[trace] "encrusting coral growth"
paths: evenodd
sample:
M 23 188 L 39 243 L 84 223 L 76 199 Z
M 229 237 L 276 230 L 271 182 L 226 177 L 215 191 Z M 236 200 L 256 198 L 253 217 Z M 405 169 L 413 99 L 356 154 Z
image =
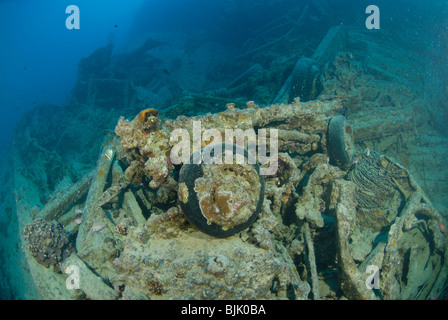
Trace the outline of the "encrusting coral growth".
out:
M 55 271 L 60 271 L 60 267 L 64 259 L 68 257 L 74 250 L 64 229 L 61 225 L 54 221 L 49 222 L 42 219 L 36 219 L 25 227 L 24 234 L 24 238 L 27 242 L 29 251 L 38 262 L 47 268 L 53 266 Z
M 160 119 L 158 116 L 158 111 L 154 109 L 147 109 L 139 113 L 132 122 L 121 117 L 115 131 L 118 136 L 122 138 L 122 146 L 125 151 L 134 151 L 125 154 L 130 165 L 125 172 L 125 177 L 136 186 L 140 184 L 143 176 L 144 175 L 153 177 L 150 183 L 150 188 L 158 188 L 167 178 L 169 170 L 173 168 L 169 166 L 168 155 L 160 152 L 160 150 L 166 150 L 169 143 L 169 132 L 158 128 L 160 125 Z

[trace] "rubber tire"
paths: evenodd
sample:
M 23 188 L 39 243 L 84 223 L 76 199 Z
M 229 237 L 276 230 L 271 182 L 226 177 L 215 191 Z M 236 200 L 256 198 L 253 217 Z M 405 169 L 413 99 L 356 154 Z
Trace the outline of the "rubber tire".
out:
M 346 168 L 351 165 L 351 159 L 347 151 L 345 138 L 346 124 L 346 118 L 342 115 L 338 115 L 331 118 L 329 122 L 328 129 L 328 151 L 330 159 L 330 162 L 342 168 Z
M 219 238 L 226 238 L 244 230 L 255 222 L 261 210 L 264 199 L 264 192 L 265 188 L 264 181 L 264 177 L 260 173 L 258 164 L 253 165 L 259 175 L 260 187 L 260 193 L 256 208 L 252 215 L 243 223 L 235 226 L 235 227 L 224 231 L 221 226 L 215 223 L 207 224 L 207 219 L 203 216 L 199 205 L 199 201 L 196 193 L 194 189 L 196 179 L 203 176 L 203 172 L 200 164 L 193 164 L 193 156 L 192 154 L 190 164 L 183 164 L 179 178 L 179 183 L 185 183 L 188 190 L 188 199 L 186 203 L 180 202 L 181 207 L 187 220 L 194 226 L 201 231 L 209 235 Z M 248 151 L 244 149 L 244 155 L 247 160 L 248 155 Z M 225 147 L 223 142 L 223 151 Z M 234 146 L 234 155 L 235 153 L 235 144 Z

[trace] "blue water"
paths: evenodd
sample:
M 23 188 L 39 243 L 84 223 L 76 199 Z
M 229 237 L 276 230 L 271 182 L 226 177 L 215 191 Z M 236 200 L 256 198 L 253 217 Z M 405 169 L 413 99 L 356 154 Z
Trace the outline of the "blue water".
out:
M 133 22 L 132 18 L 136 13 L 142 2 L 141 0 L 120 1 L 75 1 L 80 9 L 81 25 L 80 30 L 68 30 L 65 25 L 65 20 L 69 15 L 65 13 L 66 7 L 74 2 L 49 0 L 35 1 L 10 1 L 6 0 L 0 2 L 0 39 L 1 43 L 0 60 L 1 69 L 0 78 L 1 87 L 0 92 L 0 125 L 1 129 L 0 143 L 2 147 L 9 141 L 13 127 L 23 113 L 41 103 L 62 104 L 67 98 L 75 82 L 77 75 L 77 63 L 83 57 L 87 56 L 98 47 L 107 44 L 111 36 L 118 46 L 125 42 Z
M 310 1 L 299 0 L 293 1 L 283 1 L 282 5 L 269 6 L 269 11 L 264 10 L 263 3 L 270 1 L 190 0 L 145 1 L 141 0 L 115 1 L 100 0 L 96 1 L 80 0 L 75 1 L 41 0 L 36 1 L 26 0 L 19 1 L 3 0 L 0 3 L 0 37 L 2 48 L 0 52 L 0 81 L 1 85 L 0 92 L 0 146 L 5 146 L 10 140 L 12 128 L 23 113 L 41 103 L 62 104 L 67 98 L 75 82 L 77 74 L 77 64 L 80 59 L 87 56 L 95 49 L 107 44 L 112 38 L 117 48 L 137 37 L 148 32 L 166 32 L 175 30 L 180 31 L 187 37 L 196 29 L 205 29 L 216 33 L 216 40 L 235 46 L 241 45 L 248 37 L 253 36 L 253 30 L 270 20 L 283 15 L 292 8 L 305 5 Z M 430 6 L 424 1 L 397 1 L 374 1 L 381 9 L 382 29 L 391 32 L 405 32 L 410 28 L 433 37 L 436 42 L 434 50 L 440 49 L 446 39 L 437 39 L 446 29 L 446 1 L 433 1 Z M 323 21 L 324 25 L 341 24 L 363 24 L 366 17 L 364 10 L 370 1 L 333 1 L 330 6 L 335 8 L 329 21 Z M 79 30 L 68 30 L 65 25 L 65 19 L 69 16 L 65 12 L 66 7 L 72 4 L 79 5 L 81 16 L 81 26 Z M 317 26 L 310 26 L 310 32 Z
M 279 18 L 308 6 L 309 23 L 301 27 L 304 53 L 309 57 L 331 26 L 344 25 L 363 28 L 367 15 L 364 8 L 375 3 L 381 10 L 381 30 L 375 31 L 381 36 L 415 40 L 415 45 L 407 48 L 417 59 L 426 59 L 429 53 L 432 59 L 444 67 L 448 61 L 448 1 L 400 0 L 383 0 L 367 1 L 347 0 L 323 1 L 299 0 L 88 0 L 0 0 L 0 126 L 0 165 L 6 168 L 10 153 L 14 129 L 25 114 L 32 114 L 37 106 L 44 104 L 57 106 L 50 113 L 61 109 L 71 101 L 73 89 L 78 79 L 78 63 L 97 49 L 112 44 L 113 48 L 112 58 L 115 63 L 120 55 L 136 49 L 148 35 L 162 42 L 161 48 L 171 47 L 165 62 L 163 55 L 167 52 L 154 50 L 154 69 L 148 71 L 139 65 L 114 70 L 116 78 L 125 78 L 132 68 L 135 83 L 142 81 L 150 82 L 153 77 L 167 78 L 166 83 L 174 83 L 173 90 L 167 98 L 166 107 L 185 91 L 199 92 L 219 88 L 232 80 L 253 64 L 261 64 L 265 69 L 270 67 L 268 60 L 247 60 L 245 64 L 232 59 L 251 50 L 250 39 L 254 48 L 264 44 L 257 36 L 257 31 Z M 213 41 L 217 61 L 223 61 L 222 65 L 216 63 L 213 70 L 201 71 L 201 61 L 191 62 L 191 80 L 176 73 L 180 68 L 174 55 L 187 55 Z M 444 135 L 448 135 L 448 113 L 446 101 L 441 98 L 438 105 L 431 110 L 437 129 Z M 70 5 L 76 5 L 80 11 L 80 29 L 70 29 L 66 28 L 66 8 Z M 0 282 L 0 299 L 21 299 L 25 297 L 20 289 L 5 291 Z M 6 213 L 4 207 L 0 213 L 1 230 L 6 234 L 8 224 L 13 225 L 14 214 Z M 52 137 L 51 124 L 42 124 L 49 146 L 56 140 L 61 133 L 57 127 Z M 67 161 L 75 153 L 68 140 L 66 149 L 60 148 L 62 158 Z M 168 41 L 184 41 L 190 45 L 191 51 L 178 52 L 179 47 Z M 275 41 L 287 31 L 279 28 L 268 41 Z M 112 105 L 110 111 L 103 104 L 101 112 L 122 112 Z M 146 72 L 144 80 L 137 78 L 139 68 Z M 11 244 L 12 255 L 18 254 L 17 244 Z M 5 266 L 1 276 L 6 277 L 11 268 Z M 10 256 L 0 262 L 9 263 L 16 260 Z M 277 86 L 285 79 L 273 79 Z M 97 129 L 97 123 L 91 123 L 92 132 Z M 448 86 L 445 82 L 445 97 L 448 96 Z M 123 106 L 123 112 L 135 112 Z M 325 20 L 318 19 L 324 12 Z M 89 157 L 84 163 L 93 163 Z M 297 18 L 298 14 L 292 14 L 290 18 Z M 6 250 L 7 245 L 3 244 L 1 249 Z M 287 50 L 293 51 L 299 49 L 294 47 Z M 265 50 L 274 50 L 268 45 Z M 113 130 L 110 126 L 101 129 Z M 51 190 L 46 190 L 46 197 Z M 195 82 L 196 71 L 198 82 Z

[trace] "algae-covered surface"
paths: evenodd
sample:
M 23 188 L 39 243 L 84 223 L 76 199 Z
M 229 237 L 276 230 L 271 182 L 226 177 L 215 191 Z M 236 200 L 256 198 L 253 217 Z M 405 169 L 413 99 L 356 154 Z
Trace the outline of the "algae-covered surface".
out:
M 13 140 L 1 167 L 2 226 L 0 230 L 0 286 L 2 299 L 99 299 L 116 300 L 209 299 L 328 300 L 351 299 L 448 299 L 448 244 L 447 240 L 448 194 L 447 66 L 441 56 L 447 43 L 446 29 L 437 39 L 414 35 L 427 29 L 413 25 L 405 32 L 391 22 L 376 30 L 367 29 L 363 19 L 353 18 L 354 10 L 341 6 L 339 19 L 334 17 L 335 4 L 323 0 L 302 4 L 284 0 L 255 5 L 253 1 L 229 1 L 222 13 L 228 24 L 217 23 L 214 28 L 192 30 L 190 35 L 170 30 L 144 32 L 119 50 L 112 44 L 100 47 L 79 62 L 76 82 L 67 101 L 61 105 L 40 104 L 24 114 L 14 130 Z M 229 24 L 238 22 L 238 14 L 252 26 L 237 38 Z M 261 20 L 262 12 L 275 11 L 275 19 Z

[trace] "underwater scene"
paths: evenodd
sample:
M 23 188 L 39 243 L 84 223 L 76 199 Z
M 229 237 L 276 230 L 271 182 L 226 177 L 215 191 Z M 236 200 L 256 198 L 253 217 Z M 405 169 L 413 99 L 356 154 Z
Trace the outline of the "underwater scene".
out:
M 0 99 L 0 300 L 448 300 L 448 40 L 448 2 L 415 0 L 145 0 L 113 1 L 61 0 L 0 1 L 1 80 Z

